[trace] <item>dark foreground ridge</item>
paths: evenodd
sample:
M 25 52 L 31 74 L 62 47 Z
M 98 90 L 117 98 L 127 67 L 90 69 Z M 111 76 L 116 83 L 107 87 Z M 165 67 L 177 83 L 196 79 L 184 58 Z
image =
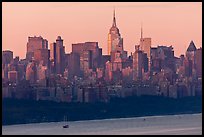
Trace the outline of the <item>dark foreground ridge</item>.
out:
M 56 122 L 63 121 L 65 115 L 67 116 L 69 121 L 88 120 L 98 119 L 117 118 L 136 117 L 143 116 L 160 115 L 183 114 L 198 113 L 202 112 L 202 97 L 188 97 L 177 99 L 168 98 L 159 96 L 145 96 L 137 97 L 133 96 L 123 99 L 113 99 L 108 103 L 76 103 L 59 103 L 48 101 L 19 100 L 15 99 L 3 99 L 2 118 L 2 125 L 21 124 L 29 123 L 50 122 Z

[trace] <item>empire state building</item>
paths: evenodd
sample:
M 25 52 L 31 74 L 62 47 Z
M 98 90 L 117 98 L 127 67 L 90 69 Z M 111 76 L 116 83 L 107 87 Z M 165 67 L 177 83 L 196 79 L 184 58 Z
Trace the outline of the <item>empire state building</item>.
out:
M 124 51 L 123 46 L 123 38 L 121 38 L 121 34 L 120 34 L 119 30 L 116 25 L 115 11 L 114 9 L 113 22 L 112 27 L 110 29 L 108 35 L 108 55 L 111 55 L 111 52 L 117 52 L 121 54 L 122 55 L 123 53 L 123 49 Z

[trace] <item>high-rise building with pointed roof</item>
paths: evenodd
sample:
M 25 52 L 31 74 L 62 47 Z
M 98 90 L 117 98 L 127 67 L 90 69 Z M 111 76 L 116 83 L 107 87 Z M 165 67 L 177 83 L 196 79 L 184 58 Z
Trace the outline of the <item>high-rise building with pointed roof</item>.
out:
M 196 71 L 195 73 L 196 69 L 196 65 L 195 61 L 196 51 L 197 50 L 195 45 L 193 41 L 191 41 L 186 51 L 186 56 L 187 62 L 186 69 L 189 69 L 190 71 L 190 73 L 186 76 L 195 76 L 196 74 L 195 75 Z
M 151 53 L 150 49 L 151 51 L 151 38 L 143 38 L 143 29 L 141 25 L 141 33 L 140 44 L 140 48 L 143 52 L 147 54 L 148 62 L 148 70 L 150 70 L 150 64 L 151 56 L 150 58 L 151 54 L 150 51 Z
M 188 48 L 187 49 L 188 52 L 195 51 L 196 51 L 196 47 L 193 41 L 191 41 Z
M 111 55 L 111 52 L 115 52 L 113 51 L 123 53 L 123 38 L 122 38 L 118 28 L 116 25 L 115 11 L 114 9 L 113 18 L 113 22 L 112 26 L 109 31 L 108 36 L 108 55 Z
M 196 47 L 193 41 L 191 41 L 188 47 L 186 52 L 186 56 L 188 60 L 192 60 L 194 68 L 195 66 L 195 57 L 196 51 Z

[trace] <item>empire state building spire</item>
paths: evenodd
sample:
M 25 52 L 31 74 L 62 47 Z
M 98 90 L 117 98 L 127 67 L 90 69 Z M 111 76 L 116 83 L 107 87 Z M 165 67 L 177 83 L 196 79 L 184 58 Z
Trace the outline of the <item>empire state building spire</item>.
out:
M 113 17 L 113 22 L 112 26 L 109 31 L 108 36 L 108 55 L 111 55 L 111 51 L 114 55 L 116 51 L 118 53 L 119 51 L 121 56 L 123 53 L 123 57 L 125 57 L 125 56 L 123 48 L 123 38 L 122 38 L 118 28 L 117 29 L 116 22 L 115 14 L 115 10 L 114 8 Z M 114 56 L 115 58 L 115 55 Z
M 116 23 L 115 14 L 115 10 L 114 8 L 113 19 L 113 23 L 112 27 L 116 27 Z

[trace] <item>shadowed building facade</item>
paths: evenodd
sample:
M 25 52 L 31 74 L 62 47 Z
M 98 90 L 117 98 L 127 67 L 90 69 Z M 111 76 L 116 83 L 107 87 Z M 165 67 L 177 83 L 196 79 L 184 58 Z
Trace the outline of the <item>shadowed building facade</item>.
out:
M 48 42 L 45 38 L 44 40 L 41 36 L 37 37 L 36 36 L 32 37 L 28 37 L 27 47 L 26 58 L 29 62 L 30 61 L 32 60 L 32 57 L 34 57 L 34 51 L 38 50 L 39 49 L 48 49 Z
M 197 76 L 198 78 L 202 78 L 202 48 L 200 48 L 196 50 L 196 55 L 195 59 L 196 67 Z
M 46 49 L 38 49 L 34 51 L 34 58 L 36 62 L 38 65 L 41 64 L 44 66 L 49 67 L 50 62 L 49 64 L 50 52 L 50 50 Z
M 13 52 L 8 50 L 4 50 L 6 51 L 2 51 L 2 64 L 10 64 L 13 59 Z
M 35 84 L 37 80 L 37 66 L 34 60 L 31 61 L 33 62 L 29 62 L 26 68 L 26 80 L 29 80 L 31 84 Z
M 86 71 L 90 69 L 94 70 L 95 72 L 96 68 L 97 68 L 101 66 L 102 54 L 102 49 L 98 47 L 98 42 L 87 42 L 83 43 L 80 43 L 72 44 L 72 51 L 73 55 L 74 53 L 79 55 L 80 57 L 80 67 L 81 71 L 85 72 Z
M 65 65 L 65 46 L 63 44 L 63 39 L 61 39 L 61 36 L 58 36 L 56 40 L 56 42 L 51 43 L 50 46 L 50 54 L 51 68 L 52 72 L 58 74 L 62 74 L 64 73 Z
M 136 45 L 135 48 L 135 52 L 133 54 L 133 80 L 135 81 L 143 79 L 142 78 L 142 68 L 143 68 L 142 64 L 143 56 L 143 52 L 139 49 L 139 45 Z

